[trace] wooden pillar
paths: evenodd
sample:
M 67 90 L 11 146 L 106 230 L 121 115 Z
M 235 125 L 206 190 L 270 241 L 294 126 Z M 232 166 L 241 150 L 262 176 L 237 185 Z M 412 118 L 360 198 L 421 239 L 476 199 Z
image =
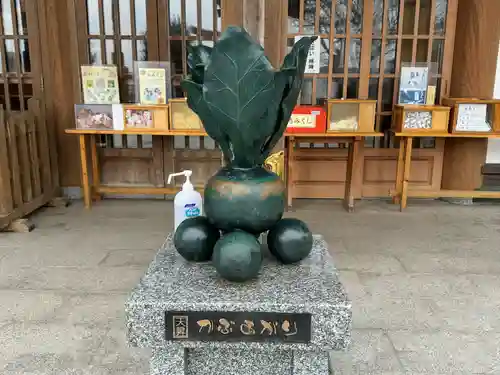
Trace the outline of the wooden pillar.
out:
M 227 27 L 232 25 L 237 26 L 243 26 L 244 19 L 243 14 L 244 4 L 244 0 L 222 0 L 221 6 L 222 12 L 222 30 L 224 31 Z
M 266 54 L 275 68 L 280 66 L 284 57 L 286 49 L 286 44 L 287 10 L 288 0 L 265 0 L 264 12 L 264 46 Z
M 234 25 L 243 26 L 253 38 L 263 44 L 267 55 L 274 67 L 279 68 L 282 62 L 286 48 L 286 35 L 287 17 L 286 13 L 288 0 L 223 0 L 222 4 L 223 20 L 222 21 L 223 29 L 230 25 Z M 275 151 L 283 150 L 285 143 L 281 140 L 275 148 Z
M 76 41 L 71 39 L 72 34 L 68 17 L 68 4 L 73 1 L 49 0 L 41 0 L 39 4 L 41 36 L 41 40 L 43 52 L 42 59 L 43 73 L 45 85 L 45 97 L 47 108 L 47 124 L 54 130 L 51 134 L 56 138 L 58 151 L 58 161 L 61 186 L 80 186 L 80 179 L 78 145 L 77 138 L 64 134 L 65 129 L 74 126 L 75 82 L 74 55 L 72 51 Z
M 500 0 L 460 0 L 459 2 L 450 97 L 474 97 L 491 98 L 493 94 L 497 62 L 500 34 Z M 446 189 L 465 190 L 472 190 L 481 187 L 481 168 L 486 159 L 487 139 L 455 139 L 451 138 L 446 140 L 443 170 L 442 187 Z

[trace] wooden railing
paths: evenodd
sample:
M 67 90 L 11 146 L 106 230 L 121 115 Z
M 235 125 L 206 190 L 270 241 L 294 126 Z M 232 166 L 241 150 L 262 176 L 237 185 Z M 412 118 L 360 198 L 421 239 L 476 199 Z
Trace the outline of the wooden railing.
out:
M 33 98 L 28 101 L 28 110 L 21 112 L 8 112 L 0 109 L 0 230 L 12 229 L 12 226 L 26 215 L 47 204 L 53 199 L 58 191 L 58 183 L 57 166 L 50 154 L 56 151 L 51 146 L 42 103 Z M 27 225 L 26 221 L 22 221 L 23 225 Z M 27 231 L 31 229 L 28 223 Z

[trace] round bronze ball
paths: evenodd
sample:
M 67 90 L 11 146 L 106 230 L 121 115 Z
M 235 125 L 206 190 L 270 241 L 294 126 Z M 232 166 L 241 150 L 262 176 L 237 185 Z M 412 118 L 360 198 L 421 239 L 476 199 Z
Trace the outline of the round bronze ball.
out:
M 235 231 L 224 236 L 216 243 L 212 260 L 215 267 L 220 276 L 230 281 L 241 282 L 249 280 L 257 276 L 261 266 L 262 260 L 262 256 L 260 244 L 253 234 L 241 231 Z
M 284 218 L 279 221 L 268 233 L 267 241 L 270 252 L 281 262 L 284 264 L 291 264 L 301 261 L 309 255 L 312 249 L 313 239 L 312 234 L 306 224 L 300 220 L 292 218 Z
M 220 232 L 210 223 L 206 217 L 198 216 L 199 217 L 189 218 L 183 221 L 178 227 L 174 235 L 174 244 L 179 254 L 188 261 L 202 262 L 210 260 L 212 256 L 215 244 L 220 239 Z

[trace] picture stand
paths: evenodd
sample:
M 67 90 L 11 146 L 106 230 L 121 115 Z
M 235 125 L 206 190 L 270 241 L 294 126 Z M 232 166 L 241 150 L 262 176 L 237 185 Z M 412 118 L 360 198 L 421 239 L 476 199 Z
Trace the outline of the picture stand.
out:
M 81 65 L 81 78 L 83 97 L 83 102 L 86 104 L 120 104 L 120 95 L 118 74 L 117 67 L 113 65 Z
M 145 105 L 163 105 L 167 104 L 172 95 L 171 84 L 171 78 L 170 63 L 166 62 L 134 61 L 134 68 L 135 94 L 136 102 Z
M 76 104 L 75 107 L 75 127 L 78 129 L 113 129 L 113 105 L 89 104 Z
M 437 65 L 433 63 L 419 63 L 415 64 L 407 63 L 402 63 L 401 71 L 399 79 L 398 104 L 426 105 L 431 105 L 435 104 L 436 95 L 437 79 L 436 75 L 437 71 Z

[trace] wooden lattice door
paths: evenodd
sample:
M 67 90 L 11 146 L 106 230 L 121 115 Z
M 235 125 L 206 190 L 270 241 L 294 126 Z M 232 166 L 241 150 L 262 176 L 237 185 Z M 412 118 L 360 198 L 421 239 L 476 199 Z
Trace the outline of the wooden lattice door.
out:
M 186 48 L 188 44 L 199 43 L 212 47 L 221 32 L 222 19 L 221 0 L 159 0 L 159 33 L 160 37 L 159 44 L 159 55 L 161 60 L 171 62 L 172 72 L 173 93 L 174 97 L 182 97 L 183 95 L 180 85 L 181 78 L 187 74 Z M 221 165 L 221 154 L 212 139 L 208 137 L 188 136 L 179 136 L 164 139 L 164 165 L 165 177 L 170 173 L 187 169 L 193 170 L 193 182 L 198 185 L 203 185 L 206 181 Z
M 435 63 L 437 68 L 433 78 L 437 81 L 436 102 L 449 93 L 455 29 L 458 0 L 287 0 L 288 14 L 287 47 L 291 48 L 297 35 L 319 35 L 321 46 L 319 73 L 307 74 L 300 99 L 302 104 L 317 104 L 328 98 L 347 98 L 376 99 L 377 103 L 375 130 L 384 133 L 384 137 L 366 140 L 362 154 L 364 158 L 354 189 L 357 196 L 385 196 L 392 185 L 395 174 L 396 149 L 398 142 L 391 133 L 392 108 L 397 101 L 400 71 L 403 63 Z M 345 163 L 347 158 L 345 145 L 334 142 L 309 144 L 299 143 L 296 155 L 299 159 L 297 193 L 299 197 L 340 197 L 344 190 Z M 415 143 L 416 151 L 414 155 L 423 161 L 413 169 L 422 187 L 432 189 L 440 188 L 444 143 L 430 138 Z
M 0 3 L 0 87 L 0 102 L 4 109 L 11 111 L 26 111 L 28 100 L 32 97 L 40 97 L 43 89 L 43 83 L 40 56 L 40 30 L 38 17 L 39 11 L 36 2 L 21 0 L 5 0 Z
M 133 73 L 134 61 L 158 61 L 157 0 L 73 0 L 77 23 L 76 28 L 78 44 L 78 65 L 90 64 L 94 65 L 109 64 L 117 66 L 120 80 L 120 97 L 122 103 L 136 103 Z M 147 186 L 163 186 L 162 155 L 162 138 L 148 135 L 109 135 L 101 139 L 100 150 L 101 180 L 103 184 Z
M 221 27 L 221 5 L 219 0 L 74 0 L 78 28 L 79 64 L 112 64 L 118 67 L 120 79 L 121 102 L 135 102 L 135 94 L 133 76 L 133 61 L 168 61 L 171 65 L 173 97 L 182 97 L 180 86 L 181 77 L 187 72 L 186 59 L 186 47 L 188 43 L 201 43 L 212 45 L 219 35 Z M 125 185 L 164 186 L 169 173 L 185 169 L 193 169 L 195 183 L 202 184 L 220 164 L 221 157 L 213 141 L 207 137 L 159 137 L 127 135 L 103 137 L 101 157 L 102 173 L 101 179 L 104 184 Z

